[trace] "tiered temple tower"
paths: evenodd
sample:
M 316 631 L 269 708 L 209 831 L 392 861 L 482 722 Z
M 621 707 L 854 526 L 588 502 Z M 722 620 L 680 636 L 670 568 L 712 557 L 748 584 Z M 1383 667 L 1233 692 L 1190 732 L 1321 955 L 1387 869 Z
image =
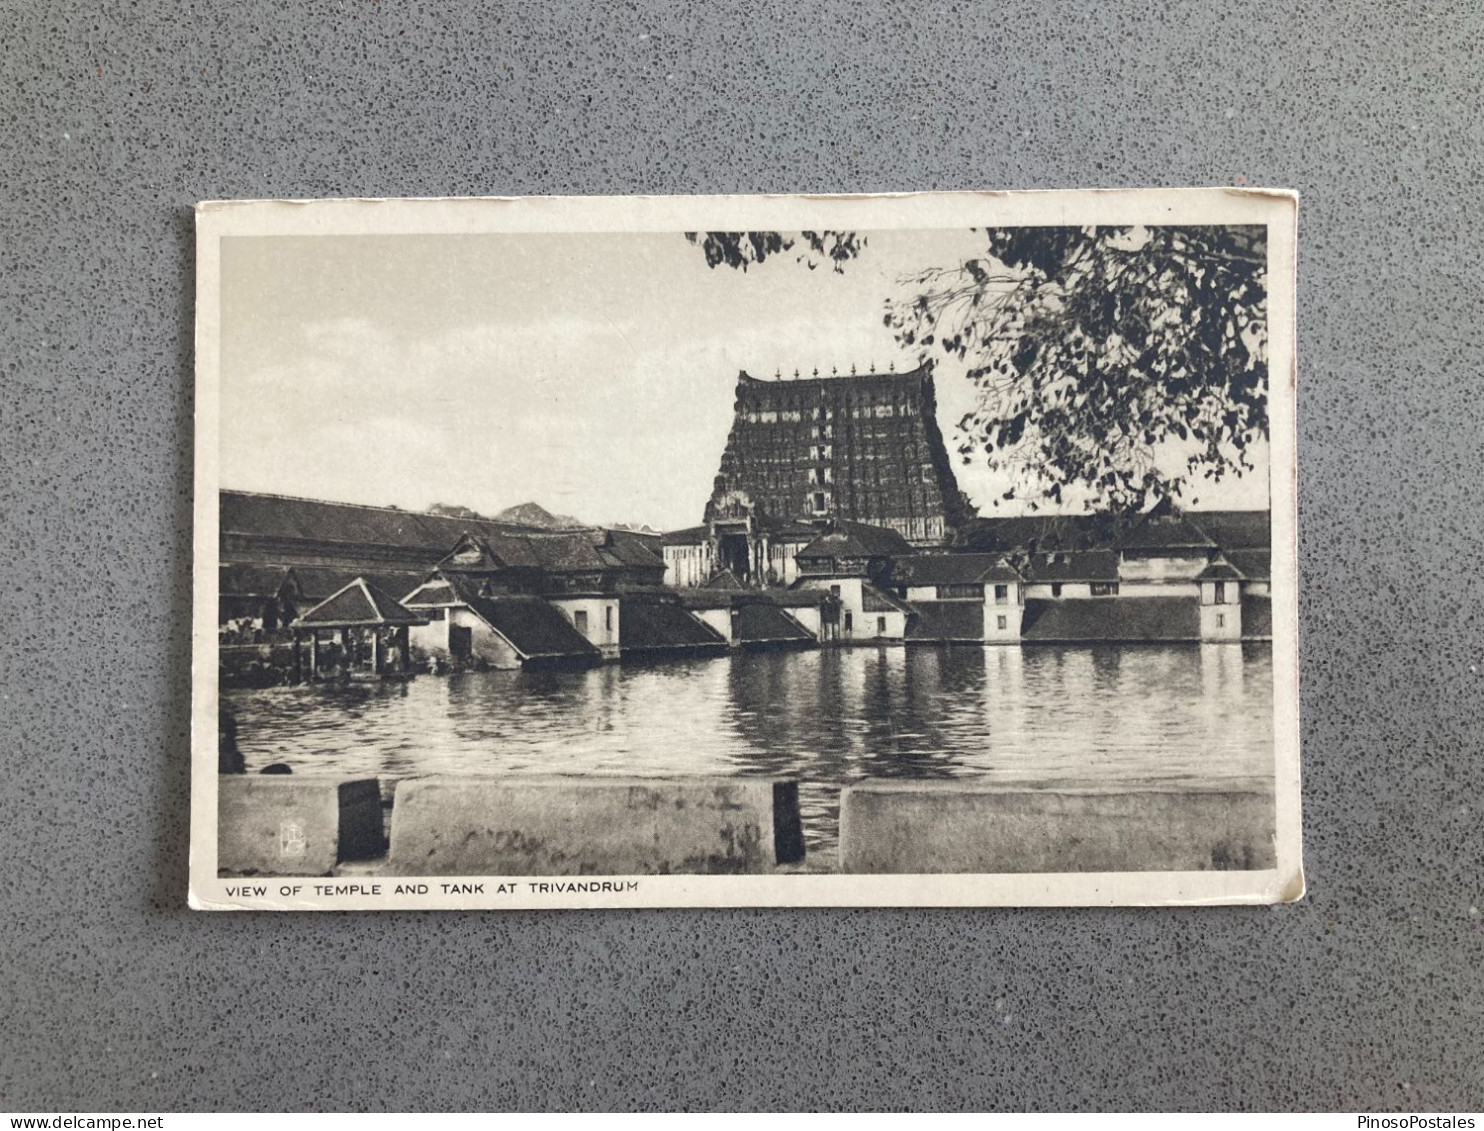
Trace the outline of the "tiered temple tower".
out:
M 916 545 L 942 544 L 972 514 L 958 487 L 937 421 L 931 360 L 911 372 L 764 380 L 740 372 L 736 392 L 735 416 L 706 515 L 708 523 L 734 516 L 742 510 L 781 519 L 842 520 L 892 528 Z

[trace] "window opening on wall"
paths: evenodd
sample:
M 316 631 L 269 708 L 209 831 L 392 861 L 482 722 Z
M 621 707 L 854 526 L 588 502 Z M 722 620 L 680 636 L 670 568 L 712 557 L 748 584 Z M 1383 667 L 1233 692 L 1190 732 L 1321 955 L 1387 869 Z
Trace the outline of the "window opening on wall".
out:
M 939 599 L 974 598 L 983 599 L 983 587 L 978 584 L 948 584 L 936 586 L 936 594 Z

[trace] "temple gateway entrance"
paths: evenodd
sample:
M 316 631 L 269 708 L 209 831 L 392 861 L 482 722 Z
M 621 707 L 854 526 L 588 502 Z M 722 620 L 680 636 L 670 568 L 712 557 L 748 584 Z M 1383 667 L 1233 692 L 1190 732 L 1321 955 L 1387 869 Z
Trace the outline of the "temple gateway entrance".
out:
M 743 583 L 750 581 L 751 567 L 751 556 L 748 536 L 744 533 L 727 533 L 718 535 L 717 542 L 718 561 L 721 568 L 729 570 Z

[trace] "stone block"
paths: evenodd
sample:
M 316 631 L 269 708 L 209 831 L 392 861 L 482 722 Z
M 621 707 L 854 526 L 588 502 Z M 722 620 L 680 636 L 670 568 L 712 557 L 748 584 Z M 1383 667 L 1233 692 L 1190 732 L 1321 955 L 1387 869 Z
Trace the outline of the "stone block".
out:
M 1276 811 L 1272 783 L 1248 781 L 1206 786 L 1073 785 L 1044 788 L 984 779 L 939 781 L 870 780 L 844 790 L 841 807 L 841 870 L 852 873 L 997 873 L 1256 870 L 1274 868 Z
M 669 778 L 508 776 L 409 780 L 399 785 L 392 817 L 390 868 L 397 875 L 542 875 L 733 874 L 766 873 L 778 864 L 799 861 L 804 855 L 796 782 L 757 778 Z
M 270 875 L 326 875 L 341 861 L 372 858 L 384 850 L 380 788 L 376 779 L 347 780 L 331 777 L 295 776 L 220 775 L 219 788 L 218 869 L 225 873 Z

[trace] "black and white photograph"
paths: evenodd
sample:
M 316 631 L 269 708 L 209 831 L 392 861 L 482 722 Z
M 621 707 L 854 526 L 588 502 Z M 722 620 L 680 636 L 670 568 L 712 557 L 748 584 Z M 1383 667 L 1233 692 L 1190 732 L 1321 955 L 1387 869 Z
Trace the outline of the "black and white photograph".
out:
M 235 1112 L 392 1121 L 404 1113 L 990 1112 L 998 1119 L 1323 1119 L 1343 1129 L 1484 1127 L 1484 585 L 1484 426 L 1484 115 L 1478 114 L 1484 4 L 842 3 L 130 3 L 16 0 L 4 19 L 0 506 L 6 538 L 0 724 L 6 761 L 0 1095 L 15 1124 L 177 1131 Z
M 296 908 L 1276 902 L 1300 898 L 1293 425 L 1293 196 L 1238 189 L 827 198 L 632 198 L 208 203 L 199 207 L 192 905 L 201 908 Z

